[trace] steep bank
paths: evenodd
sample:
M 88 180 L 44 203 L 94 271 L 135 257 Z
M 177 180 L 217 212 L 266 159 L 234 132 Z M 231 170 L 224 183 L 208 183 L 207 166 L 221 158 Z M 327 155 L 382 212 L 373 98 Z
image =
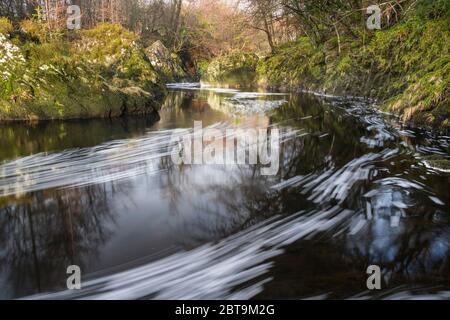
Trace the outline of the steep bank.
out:
M 257 82 L 257 74 L 256 72 L 259 60 L 258 56 L 254 53 L 238 52 L 234 52 L 227 55 L 218 57 L 210 62 L 203 72 L 201 80 L 206 83 L 215 84 L 225 84 L 233 86 L 243 86 Z
M 399 114 L 402 120 L 411 125 L 429 127 L 445 131 L 450 130 L 450 28 L 448 11 L 439 16 L 433 18 L 426 14 L 413 14 L 403 21 L 388 29 L 351 38 L 343 36 L 331 38 L 316 46 L 307 38 L 300 38 L 295 42 L 288 43 L 278 48 L 275 53 L 260 59 L 252 72 L 256 74 L 253 84 L 263 87 L 320 91 L 341 95 L 355 95 L 376 99 L 383 110 Z M 227 56 L 216 59 L 209 65 L 203 80 L 208 83 L 212 79 L 221 79 L 221 75 L 217 75 L 217 70 L 227 69 L 223 73 L 233 73 L 226 65 Z M 235 59 L 236 54 L 231 54 L 231 60 Z
M 167 73 L 175 67 L 175 61 L 160 55 L 168 53 L 158 44 L 156 49 L 152 47 L 145 49 L 139 42 L 138 36 L 118 25 L 102 24 L 93 29 L 67 34 L 46 31 L 45 24 L 30 20 L 23 21 L 19 29 L 14 30 L 9 22 L 2 18 L 0 22 L 0 120 L 69 119 L 79 118 L 116 117 L 128 114 L 144 114 L 154 112 L 165 92 L 164 82 L 167 78 Z M 164 65 L 168 62 L 172 63 L 168 70 Z M 152 61 L 157 55 L 158 61 Z M 176 78 L 180 75 L 176 74 L 172 78 Z

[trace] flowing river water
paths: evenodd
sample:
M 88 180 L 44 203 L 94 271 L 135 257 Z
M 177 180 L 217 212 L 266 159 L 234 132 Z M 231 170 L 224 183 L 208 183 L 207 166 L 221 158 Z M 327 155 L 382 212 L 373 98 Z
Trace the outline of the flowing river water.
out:
M 67 299 L 205 299 L 400 298 L 450 298 L 450 172 L 436 166 L 428 159 L 450 159 L 450 137 L 403 129 L 395 117 L 378 112 L 374 107 L 355 98 L 243 91 L 186 84 L 173 84 L 159 115 L 140 118 L 0 125 L 0 298 Z M 205 128 L 277 128 L 281 131 L 280 168 L 275 176 L 263 176 L 257 165 L 175 165 L 171 159 L 172 138 L 183 128 L 192 128 L 195 121 L 202 121 Z M 382 291 L 367 291 L 367 269 L 370 265 L 380 265 L 383 277 Z M 67 269 L 70 265 L 81 266 L 82 291 L 66 291 Z

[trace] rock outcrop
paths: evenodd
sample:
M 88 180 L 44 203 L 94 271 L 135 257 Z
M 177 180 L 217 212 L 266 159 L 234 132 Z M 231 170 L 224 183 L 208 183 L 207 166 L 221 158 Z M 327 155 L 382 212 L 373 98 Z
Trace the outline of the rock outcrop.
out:
M 158 72 L 160 76 L 165 82 L 169 82 L 180 81 L 189 77 L 182 67 L 182 63 L 179 57 L 175 54 L 170 52 L 170 50 L 166 48 L 162 42 L 158 40 L 152 44 L 152 45 L 145 49 L 145 52 L 150 62 L 154 69 Z
M 202 77 L 202 82 L 216 84 L 225 84 L 233 86 L 245 86 L 254 84 L 256 77 L 256 70 L 259 59 L 257 55 L 252 53 L 248 53 L 236 52 L 215 58 L 208 66 L 205 73 Z

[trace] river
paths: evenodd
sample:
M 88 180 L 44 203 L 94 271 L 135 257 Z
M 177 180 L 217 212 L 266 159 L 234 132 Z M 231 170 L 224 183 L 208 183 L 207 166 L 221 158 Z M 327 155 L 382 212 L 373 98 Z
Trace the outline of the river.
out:
M 199 86 L 195 84 L 173 84 L 158 116 L 103 120 L 0 124 L 0 298 L 183 299 L 409 298 L 413 297 L 450 298 L 450 173 L 431 164 L 430 157 L 450 158 L 450 137 L 433 135 L 425 131 L 404 129 L 396 117 L 379 112 L 374 106 L 357 98 L 261 92 Z M 194 121 L 202 121 L 203 126 L 220 130 L 250 128 L 278 129 L 281 138 L 279 170 L 275 175 L 262 175 L 260 165 L 175 165 L 171 156 L 172 137 L 194 127 Z M 83 291 L 66 291 L 67 268 L 76 264 L 82 269 Z M 367 291 L 367 269 L 370 265 L 381 266 L 383 290 Z

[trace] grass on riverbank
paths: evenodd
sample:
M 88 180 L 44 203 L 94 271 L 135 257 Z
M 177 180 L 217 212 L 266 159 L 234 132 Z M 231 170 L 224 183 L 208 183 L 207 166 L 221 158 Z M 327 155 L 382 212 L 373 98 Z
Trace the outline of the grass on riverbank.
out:
M 410 124 L 429 127 L 446 131 L 450 129 L 450 35 L 449 10 L 435 11 L 440 13 L 431 15 L 430 11 L 417 10 L 401 22 L 388 29 L 370 33 L 365 31 L 356 38 L 343 36 L 330 38 L 321 44 L 315 45 L 305 37 L 277 48 L 276 52 L 259 60 L 254 70 L 256 76 L 253 84 L 265 87 L 322 91 L 343 95 L 355 95 L 373 98 L 379 101 L 383 110 L 398 113 L 404 121 Z M 209 81 L 211 71 L 225 69 L 227 57 L 221 57 L 211 63 L 206 72 L 205 80 Z M 232 69 L 223 73 L 233 73 Z M 220 80 L 221 74 L 214 77 Z M 222 68 L 216 67 L 221 64 Z

